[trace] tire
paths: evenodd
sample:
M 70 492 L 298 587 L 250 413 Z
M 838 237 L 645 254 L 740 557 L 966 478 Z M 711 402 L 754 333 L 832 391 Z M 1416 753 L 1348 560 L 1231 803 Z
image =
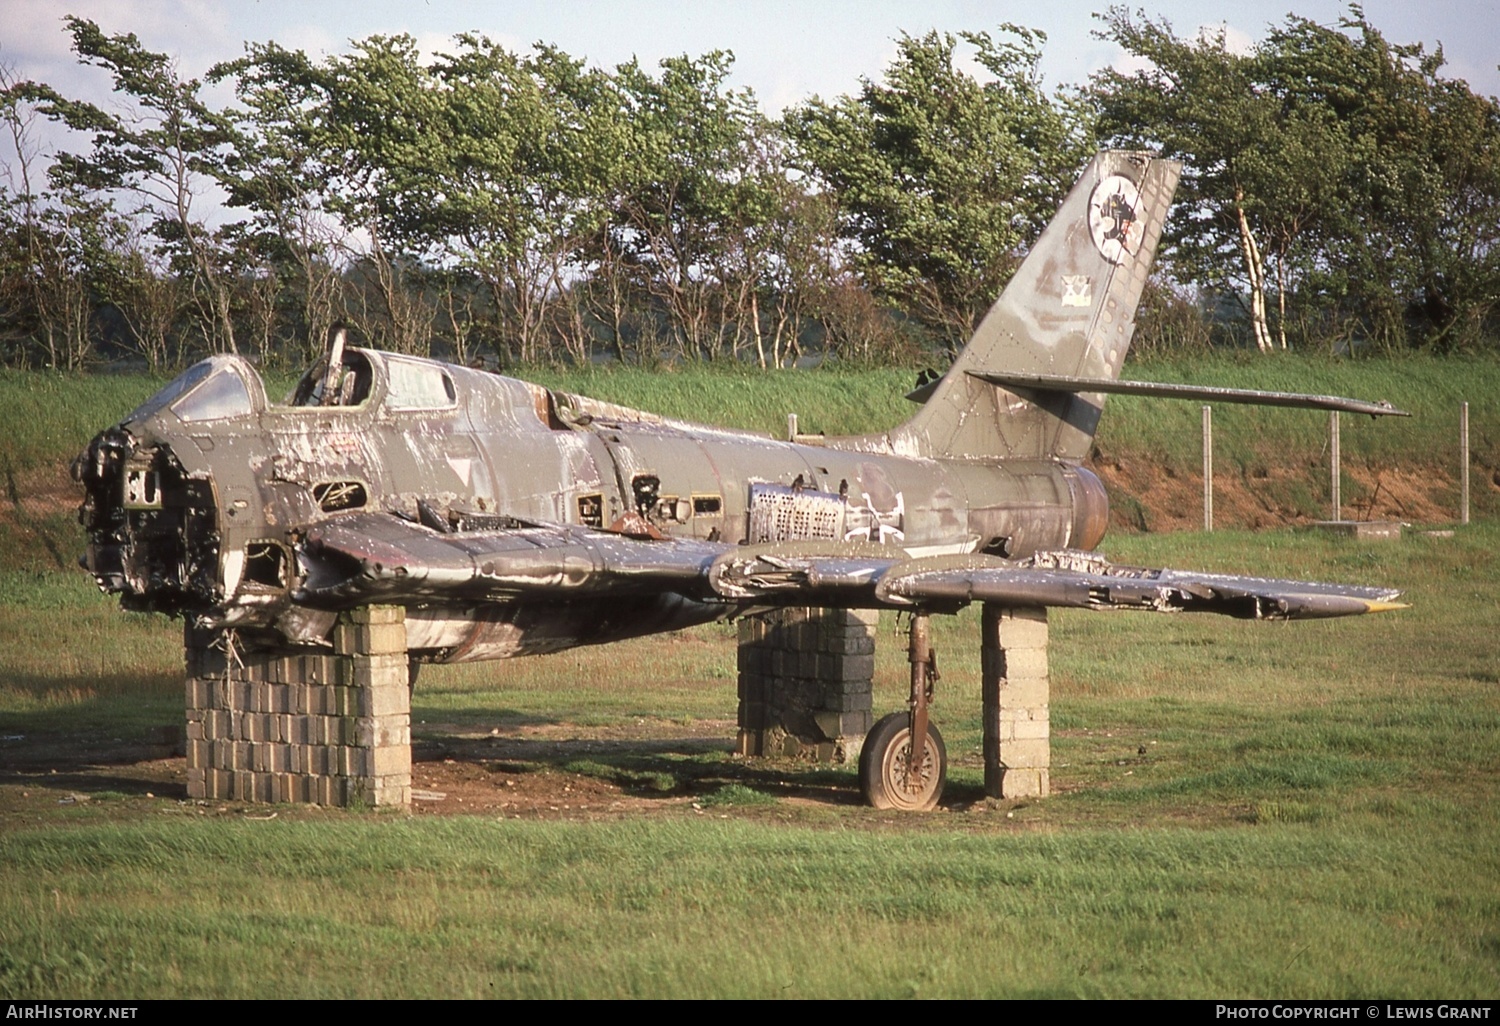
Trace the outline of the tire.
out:
M 946 749 L 938 728 L 929 719 L 926 743 L 926 754 L 921 767 L 922 787 L 914 791 L 907 789 L 907 752 L 910 746 L 910 713 L 898 712 L 881 718 L 867 735 L 859 759 L 859 774 L 861 789 L 867 802 L 875 808 L 917 812 L 933 810 L 940 799 L 946 779 Z

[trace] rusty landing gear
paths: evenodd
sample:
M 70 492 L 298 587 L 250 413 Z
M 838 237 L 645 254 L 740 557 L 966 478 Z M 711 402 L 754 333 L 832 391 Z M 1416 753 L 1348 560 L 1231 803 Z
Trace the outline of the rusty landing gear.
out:
M 929 718 L 928 711 L 938 674 L 935 653 L 930 644 L 929 616 L 919 611 L 912 615 L 908 656 L 911 667 L 911 692 L 908 711 L 890 714 L 876 723 L 865 739 L 859 762 L 860 787 L 868 803 L 876 808 L 906 811 L 931 811 L 939 802 L 946 778 L 946 750 L 941 734 Z M 912 738 L 923 738 L 924 744 L 914 745 Z

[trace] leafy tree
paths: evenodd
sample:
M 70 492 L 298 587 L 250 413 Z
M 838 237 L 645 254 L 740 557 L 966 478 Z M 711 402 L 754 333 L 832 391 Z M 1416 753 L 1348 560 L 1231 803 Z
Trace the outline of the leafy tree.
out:
M 131 101 L 131 109 L 113 114 L 89 103 L 65 98 L 45 86 L 36 88 L 40 111 L 89 136 L 91 143 L 86 154 L 58 153 L 49 174 L 56 189 L 76 195 L 133 197 L 157 242 L 171 260 L 173 270 L 187 279 L 198 322 L 211 350 L 236 351 L 232 305 L 234 287 L 221 241 L 192 208 L 215 186 L 222 154 L 235 138 L 226 120 L 201 101 L 199 81 L 181 78 L 167 55 L 147 51 L 134 34 L 106 35 L 94 22 L 69 15 L 66 19 L 79 61 L 105 69 L 112 77 L 115 92 Z
M 271 283 L 296 294 L 296 338 L 293 350 L 300 362 L 320 347 L 333 323 L 341 318 L 341 255 L 352 247 L 347 228 L 330 207 L 332 176 L 317 131 L 317 117 L 323 98 L 313 66 L 305 54 L 271 43 L 250 45 L 244 58 L 216 65 L 207 76 L 214 81 L 232 78 L 242 109 L 226 112 L 236 125 L 236 143 L 224 157 L 222 182 L 227 192 L 227 206 L 246 210 L 249 218 L 238 239 L 240 247 L 254 253 L 268 273 L 255 276 L 251 305 L 261 310 L 260 324 L 265 325 L 265 299 L 258 294 Z
M 76 371 L 93 360 L 93 317 L 98 293 L 97 284 L 121 229 L 121 222 L 109 205 L 72 189 L 28 214 L 18 214 L 17 206 L 9 202 L 1 213 L 6 237 L 4 293 L 18 301 L 15 313 L 7 316 L 8 328 L 18 336 L 18 363 L 29 364 L 32 353 L 25 341 L 33 341 L 44 367 Z
M 1474 339 L 1494 312 L 1500 285 L 1494 242 L 1500 227 L 1500 107 L 1439 74 L 1443 55 L 1389 43 L 1354 7 L 1335 29 L 1293 16 L 1248 53 L 1231 53 L 1221 33 L 1179 39 L 1166 21 L 1144 20 L 1118 7 L 1107 12 L 1103 34 L 1148 64 L 1129 74 L 1107 69 L 1090 84 L 1102 134 L 1119 144 L 1157 147 L 1185 160 L 1184 197 L 1190 215 L 1174 219 L 1169 258 L 1178 279 L 1248 295 L 1252 329 L 1260 348 L 1286 347 L 1288 324 L 1302 323 L 1303 333 L 1402 342 L 1410 332 L 1443 346 Z M 1273 331 L 1267 299 L 1274 294 L 1277 315 Z
M 1087 134 L 1074 106 L 1044 94 L 1037 69 L 1044 34 L 1009 25 L 999 40 L 985 33 L 902 35 L 897 56 L 880 83 L 866 80 L 859 94 L 829 103 L 817 98 L 787 113 L 786 128 L 801 150 L 801 164 L 833 193 L 839 204 L 842 235 L 855 246 L 855 262 L 872 288 L 881 296 L 927 321 L 954 351 L 998 294 L 1025 248 L 1055 212 L 1063 189 L 1085 156 Z M 975 48 L 975 59 L 991 77 L 982 82 L 954 66 L 960 40 Z
M 1102 34 L 1148 65 L 1127 75 L 1109 68 L 1095 77 L 1092 90 L 1099 107 L 1098 130 L 1118 144 L 1153 148 L 1185 160 L 1179 203 L 1190 210 L 1185 220 L 1180 213 L 1168 238 L 1177 274 L 1239 294 L 1235 282 L 1243 280 L 1250 298 L 1250 319 L 1256 345 L 1263 351 L 1273 348 L 1266 303 L 1266 271 L 1260 219 L 1280 182 L 1270 181 L 1287 163 L 1267 154 L 1272 148 L 1279 115 L 1276 99 L 1258 88 L 1252 58 L 1229 51 L 1223 31 L 1188 39 L 1178 38 L 1167 21 L 1139 20 L 1118 6 L 1104 16 L 1108 29 Z M 1230 254 L 1237 254 L 1240 274 L 1236 275 Z
M 1500 105 L 1492 98 L 1477 97 L 1464 83 L 1442 78 L 1443 52 L 1426 53 L 1420 45 L 1393 45 L 1353 7 L 1336 31 L 1296 17 L 1270 35 L 1263 47 L 1269 84 L 1292 110 L 1319 105 L 1334 112 L 1353 155 L 1341 193 L 1347 205 L 1328 243 L 1331 266 L 1348 269 L 1331 283 L 1330 292 L 1359 313 L 1371 337 L 1412 338 L 1443 347 L 1472 343 L 1500 300 L 1500 267 L 1494 245 L 1500 232 Z
M 634 61 L 618 67 L 614 77 L 624 101 L 628 127 L 623 160 L 616 167 L 613 215 L 606 244 L 645 291 L 665 308 L 687 356 L 718 355 L 725 340 L 744 321 L 740 300 L 750 298 L 752 273 L 731 272 L 731 250 L 740 244 L 740 237 L 768 213 L 762 181 L 746 174 L 760 120 L 752 93 L 728 89 L 727 80 L 733 57 L 725 51 L 715 51 L 696 59 L 683 56 L 662 60 L 659 76 L 653 76 Z
M 492 289 L 507 334 L 517 339 L 523 359 L 536 360 L 552 330 L 563 336 L 576 360 L 586 356 L 587 334 L 577 309 L 563 302 L 575 273 L 574 256 L 583 239 L 594 233 L 607 217 L 604 188 L 620 150 L 619 101 L 607 76 L 552 47 L 538 45 L 531 56 L 520 57 L 482 37 L 462 35 L 457 53 L 440 57 L 432 69 L 438 83 L 440 126 L 447 143 L 430 155 L 427 167 L 434 179 L 427 203 L 414 196 L 404 206 L 414 238 L 425 234 L 435 249 L 467 268 Z
M 56 96 L 48 87 L 18 80 L 9 68 L 0 68 L 0 118 L 9 136 L 11 159 L 5 166 L 5 187 L 0 199 L 0 328 L 7 338 L 9 361 L 23 365 L 38 357 L 47 368 L 79 369 L 94 357 L 94 314 L 101 298 L 108 299 L 130 266 L 131 227 L 107 199 L 70 183 L 48 191 L 40 188 L 38 168 L 42 152 L 33 132 L 37 119 Z
M 437 133 L 442 120 L 431 74 L 420 63 L 415 40 L 406 35 L 376 36 L 355 42 L 352 54 L 330 58 L 321 65 L 290 64 L 288 70 L 306 77 L 298 85 L 318 92 L 309 139 L 327 173 L 328 209 L 340 219 L 350 242 L 349 295 L 345 310 L 372 340 L 402 352 L 425 353 L 430 350 L 433 316 L 421 299 L 421 256 L 414 252 L 402 207 L 407 200 L 421 197 L 425 163 L 442 142 Z
M 831 197 L 811 190 L 806 179 L 788 167 L 786 139 L 770 124 L 761 124 L 755 136 L 745 184 L 740 245 L 731 248 L 748 291 L 750 306 L 745 319 L 750 325 L 759 367 L 780 367 L 799 356 L 804 329 L 822 306 L 828 290 L 845 265 L 837 238 L 836 211 Z
M 38 197 L 34 180 L 40 149 L 33 132 L 37 114 L 28 83 L 19 82 L 10 66 L 0 66 L 0 120 L 4 125 L 12 158 L 4 166 L 4 192 L 0 196 L 0 312 L 0 326 L 9 362 L 26 363 L 30 355 L 27 343 L 37 334 L 44 303 L 42 289 L 46 279 L 41 271 Z M 49 355 L 49 363 L 56 365 L 55 352 Z

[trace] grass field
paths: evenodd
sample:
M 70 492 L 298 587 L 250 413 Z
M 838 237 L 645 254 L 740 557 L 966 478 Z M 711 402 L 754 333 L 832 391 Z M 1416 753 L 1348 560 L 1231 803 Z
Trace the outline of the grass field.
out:
M 91 777 L 68 772 L 65 753 L 136 740 L 181 717 L 179 626 L 162 618 L 123 614 L 82 576 L 20 547 L 24 525 L 0 537 L 0 987 L 6 997 L 961 996 L 1495 998 L 1500 987 L 1500 523 L 1489 517 L 1444 538 L 1411 531 L 1399 544 L 1364 544 L 1296 531 L 1120 535 L 1105 542 L 1116 561 L 1403 586 L 1413 608 L 1372 618 L 1290 624 L 1059 611 L 1052 618 L 1053 797 L 1031 802 L 989 802 L 980 790 L 977 615 L 939 618 L 936 635 L 944 672 L 936 709 L 954 765 L 943 811 L 909 818 L 858 807 L 850 771 L 728 756 L 735 692 L 732 627 L 499 664 L 425 668 L 413 698 L 418 739 L 547 728 L 589 736 L 626 722 L 634 731 L 723 736 L 723 747 L 618 746 L 587 756 L 540 756 L 506 770 L 563 787 L 614 778 L 645 812 L 408 816 L 372 812 L 203 806 L 129 785 L 123 765 Z M 20 481 L 63 449 L 60 407 L 87 434 L 150 390 L 95 381 L 96 394 L 41 389 L 10 463 Z M 877 707 L 902 703 L 905 653 L 887 619 L 877 666 Z M 666 386 L 642 397 L 583 380 L 552 383 L 699 419 L 736 420 L 671 408 Z M 64 757 L 59 773 L 13 765 L 6 744 L 46 738 Z M 777 396 L 765 430 L 794 408 L 813 431 L 803 395 Z M 35 385 L 0 376 L 5 409 Z M 1404 397 L 1335 383 L 1314 390 Z M 1463 377 L 1500 386 L 1484 366 Z M 55 547 L 76 544 L 59 519 Z M 1460 386 L 1433 385 L 1439 406 Z
M 0 826 L 0 991 L 10 996 L 1407 996 L 1492 997 L 1500 990 L 1499 657 L 1493 628 L 1500 610 L 1495 527 L 1480 524 L 1454 538 L 1413 537 L 1396 546 L 1360 546 L 1303 534 L 1134 537 L 1115 547 L 1123 558 L 1402 584 L 1414 608 L 1376 618 L 1287 625 L 1139 615 L 1054 614 L 1054 797 L 1026 804 L 982 800 L 973 615 L 940 622 L 945 674 L 937 709 L 956 765 L 945 811 L 906 819 L 837 801 L 792 801 L 770 782 L 806 778 L 852 798 L 851 774 L 790 763 L 762 763 L 746 791 L 712 803 L 746 768 L 726 755 L 601 756 L 574 772 L 651 771 L 703 798 L 638 816 L 408 818 L 368 812 L 285 813 L 275 821 L 104 791 L 88 803 L 56 804 L 75 782 L 24 781 L 35 801 L 9 804 Z M 128 735 L 180 714 L 174 627 L 118 613 L 68 578 L 0 607 L 6 650 L 0 733 L 55 733 L 60 744 L 101 731 Z M 733 717 L 732 638 L 707 630 L 675 644 L 693 655 L 666 674 L 658 641 L 490 666 L 427 669 L 415 694 L 415 719 L 474 725 L 591 723 L 650 715 L 685 726 Z M 887 629 L 882 644 L 879 705 L 900 704 L 900 646 Z M 39 642 L 61 615 L 88 625 L 93 641 L 64 656 Z

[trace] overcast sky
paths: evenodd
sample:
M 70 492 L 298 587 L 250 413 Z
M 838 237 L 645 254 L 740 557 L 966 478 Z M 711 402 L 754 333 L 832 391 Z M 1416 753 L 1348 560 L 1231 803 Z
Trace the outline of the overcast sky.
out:
M 212 63 L 239 55 L 246 41 L 272 41 L 319 56 L 346 51 L 349 40 L 376 34 L 409 33 L 429 50 L 442 48 L 455 32 L 476 31 L 519 50 L 541 40 L 600 66 L 611 67 L 634 56 L 650 67 L 663 57 L 727 49 L 736 54 L 734 84 L 752 87 L 769 114 L 816 93 L 828 97 L 857 90 L 861 76 L 879 78 L 901 32 L 993 30 L 1007 20 L 1046 32 L 1043 71 L 1050 85 L 1084 82 L 1092 72 L 1120 60 L 1117 50 L 1092 36 L 1108 0 L 988 0 L 759 0 L 680 2 L 667 0 L 228 0 L 0 0 L 0 61 L 19 77 L 40 79 L 72 95 L 99 100 L 107 87 L 101 73 L 75 64 L 60 20 L 66 12 L 95 20 L 107 33 L 135 32 L 146 48 L 174 55 L 183 74 L 198 76 Z M 1500 0 L 1424 3 L 1364 0 L 1365 15 L 1393 42 L 1442 45 L 1451 77 L 1461 77 L 1485 95 L 1500 95 Z M 1130 5 L 1167 18 L 1181 36 L 1204 26 L 1224 27 L 1231 42 L 1250 43 L 1291 12 L 1333 26 L 1349 7 L 1332 0 L 1243 0 L 1205 3 L 1180 0 L 1136 0 Z

